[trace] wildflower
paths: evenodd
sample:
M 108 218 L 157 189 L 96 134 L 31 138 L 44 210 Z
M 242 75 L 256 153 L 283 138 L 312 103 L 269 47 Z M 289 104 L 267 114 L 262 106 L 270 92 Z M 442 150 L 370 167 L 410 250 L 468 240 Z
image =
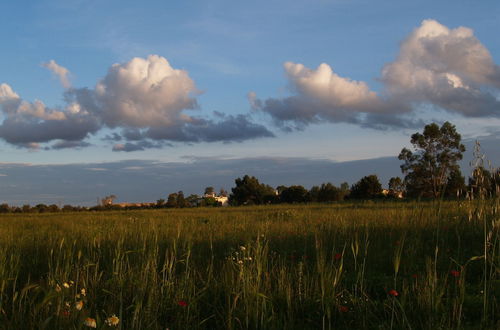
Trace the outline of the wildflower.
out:
M 82 300 L 78 301 L 75 304 L 75 308 L 78 310 L 82 310 L 84 304 Z
M 86 289 L 84 288 L 82 288 L 80 292 L 80 293 L 82 296 L 86 296 Z
M 339 311 L 343 313 L 350 311 L 348 310 L 350 309 L 346 306 L 341 305 L 340 307 L 339 305 Z
M 390 296 L 397 297 L 399 294 L 396 290 L 392 289 L 388 291 L 388 293 Z
M 92 328 L 97 328 L 97 323 L 95 319 L 88 317 L 83 321 L 85 322 L 83 322 L 85 326 Z
M 70 311 L 67 310 L 63 310 L 61 313 L 62 316 L 66 318 L 70 316 Z
M 63 285 L 64 288 L 70 288 L 70 284 L 66 282 L 64 282 Z
M 334 255 L 334 259 L 337 261 L 341 259 L 342 258 L 342 254 L 341 253 L 337 253 Z
M 455 270 L 451 270 L 450 272 L 451 276 L 455 277 L 459 277 L 460 275 L 460 271 Z
M 107 318 L 105 321 L 106 325 L 111 326 L 116 326 L 118 325 L 120 320 L 119 319 L 116 315 L 113 314 L 112 316 Z
M 238 264 L 242 265 L 244 263 L 242 262 L 244 261 L 240 260 L 239 259 Z
M 184 307 L 188 306 L 188 303 L 187 302 L 183 300 L 180 300 L 177 302 L 179 306 Z
M 55 292 L 61 292 L 61 288 L 59 284 L 56 284 L 55 290 L 57 291 Z
M 246 247 L 244 246 L 240 246 L 240 250 L 242 251 L 246 251 Z

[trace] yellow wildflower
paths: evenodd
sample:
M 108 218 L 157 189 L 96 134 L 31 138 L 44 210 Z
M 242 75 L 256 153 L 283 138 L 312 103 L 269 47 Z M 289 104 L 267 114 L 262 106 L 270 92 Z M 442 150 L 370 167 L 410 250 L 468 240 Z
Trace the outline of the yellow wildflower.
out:
M 105 322 L 108 326 L 117 326 L 119 323 L 119 318 L 115 315 L 113 314 L 112 316 L 107 318 Z
M 88 327 L 95 328 L 97 328 L 97 324 L 95 319 L 88 317 L 84 320 L 84 325 Z
M 82 300 L 78 301 L 75 304 L 75 308 L 78 310 L 82 310 L 84 304 Z

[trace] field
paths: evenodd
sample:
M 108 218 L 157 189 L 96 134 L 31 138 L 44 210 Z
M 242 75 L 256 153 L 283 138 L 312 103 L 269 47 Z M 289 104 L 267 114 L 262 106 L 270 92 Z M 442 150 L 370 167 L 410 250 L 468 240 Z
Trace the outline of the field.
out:
M 500 221 L 498 200 L 407 203 L 375 202 L 282 206 L 144 210 L 140 211 L 27 214 L 7 214 L 0 217 L 0 327 L 7 329 L 79 329 L 93 324 L 88 318 L 94 319 L 96 328 L 149 329 L 457 329 L 500 329 Z M 111 324 L 113 314 L 120 320 L 116 326 Z

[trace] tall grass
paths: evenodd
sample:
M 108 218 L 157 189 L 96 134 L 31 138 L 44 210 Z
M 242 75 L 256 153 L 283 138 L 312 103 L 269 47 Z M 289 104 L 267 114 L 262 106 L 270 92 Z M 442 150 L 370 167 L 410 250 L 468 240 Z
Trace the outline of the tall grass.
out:
M 276 206 L 215 209 L 150 210 L 121 212 L 3 215 L 0 221 L 0 327 L 7 329 L 82 329 L 87 316 L 95 319 L 98 328 L 106 329 L 105 319 L 114 314 L 121 320 L 116 328 L 127 329 L 439 329 L 477 328 L 494 329 L 500 327 L 500 281 L 499 202 L 493 198 L 458 202 L 424 203 L 371 203 L 294 206 Z M 76 308 L 81 301 L 84 308 Z

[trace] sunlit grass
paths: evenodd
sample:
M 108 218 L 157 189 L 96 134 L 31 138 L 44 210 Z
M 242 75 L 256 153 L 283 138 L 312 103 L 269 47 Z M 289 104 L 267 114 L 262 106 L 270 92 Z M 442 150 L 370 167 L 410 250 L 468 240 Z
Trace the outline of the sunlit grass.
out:
M 0 226 L 0 328 L 76 329 L 94 325 L 98 328 L 149 329 L 319 329 L 390 328 L 403 329 L 498 328 L 500 318 L 500 256 L 498 200 L 480 200 L 470 202 L 376 203 L 226 208 L 210 208 L 114 212 L 2 215 Z

